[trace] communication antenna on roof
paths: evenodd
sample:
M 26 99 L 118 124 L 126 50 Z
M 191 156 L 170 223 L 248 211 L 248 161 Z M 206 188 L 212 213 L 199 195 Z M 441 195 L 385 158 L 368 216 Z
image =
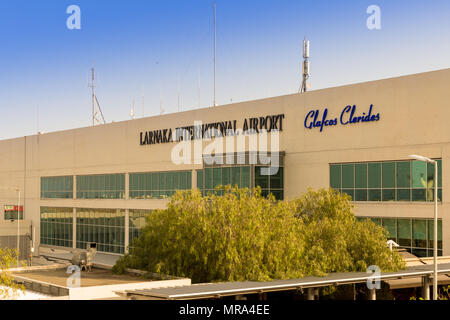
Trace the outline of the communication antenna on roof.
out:
M 145 102 L 144 91 L 141 85 L 142 102 L 142 117 L 145 117 Z
M 165 111 L 163 108 L 162 94 L 162 90 L 160 90 L 160 115 L 163 115 Z
M 303 77 L 301 87 L 300 86 L 299 92 L 303 93 L 307 91 L 307 88 L 309 88 L 309 84 L 307 82 L 308 78 L 309 80 L 310 72 L 309 51 L 309 40 L 306 39 L 306 36 L 303 41 L 303 59 L 302 69 Z
M 214 1 L 213 5 L 214 13 L 214 97 L 213 106 L 217 106 L 216 99 L 216 4 Z
M 181 83 L 180 76 L 178 76 L 178 83 L 177 90 L 178 106 L 178 112 L 182 111 L 181 110 L 181 99 L 180 101 L 181 97 L 181 91 L 180 86 L 181 88 Z
M 198 82 L 198 107 L 200 107 L 201 103 L 201 98 L 200 83 L 200 72 L 198 69 L 198 80 L 197 78 Z
M 94 68 L 95 67 L 91 68 L 91 81 L 92 81 L 89 85 L 89 86 L 92 90 L 92 126 L 94 126 L 97 124 L 104 124 L 106 123 L 99 103 L 95 93 L 95 73 Z M 98 117 L 99 115 L 101 118 L 100 120 Z
M 135 101 L 133 98 L 132 107 L 130 109 L 130 117 L 133 121 L 135 114 Z

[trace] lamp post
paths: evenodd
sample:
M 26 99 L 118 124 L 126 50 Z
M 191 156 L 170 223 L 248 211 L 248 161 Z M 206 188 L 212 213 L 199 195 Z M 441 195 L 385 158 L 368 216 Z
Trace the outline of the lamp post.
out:
M 437 198 L 438 193 L 437 191 L 438 179 L 438 162 L 423 156 L 417 155 L 410 155 L 409 157 L 419 161 L 421 161 L 429 163 L 434 164 L 435 171 L 434 176 L 434 233 L 433 237 L 434 243 L 434 265 L 433 288 L 433 300 L 438 300 L 438 276 L 437 269 L 437 241 L 438 221 Z
M 17 262 L 17 266 L 19 269 L 20 265 L 20 190 L 17 186 L 16 190 L 18 193 L 18 199 L 17 218 L 17 255 L 18 253 Z

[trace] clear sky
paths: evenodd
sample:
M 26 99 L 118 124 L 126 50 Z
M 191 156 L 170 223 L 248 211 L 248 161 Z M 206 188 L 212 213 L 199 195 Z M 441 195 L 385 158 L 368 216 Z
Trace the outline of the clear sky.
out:
M 107 122 L 127 120 L 134 98 L 136 117 L 143 117 L 143 103 L 145 116 L 159 115 L 161 95 L 165 113 L 177 112 L 179 91 L 182 111 L 213 105 L 213 9 L 211 0 L 43 0 L 39 1 L 19 0 L 1 0 L 0 5 L 0 126 L 0 139 L 36 134 L 37 130 L 47 132 L 91 125 L 91 100 L 88 79 L 91 66 L 95 66 L 97 77 L 97 94 Z M 301 45 L 304 35 L 311 41 L 311 90 L 446 68 L 450 68 L 450 1 L 384 0 L 303 1 L 297 0 L 217 0 L 217 101 L 219 105 L 293 93 L 297 92 L 300 84 Z M 366 26 L 367 6 L 377 4 L 381 9 L 381 30 L 369 30 Z M 81 8 L 81 30 L 70 30 L 66 27 L 67 7 L 74 4 Z

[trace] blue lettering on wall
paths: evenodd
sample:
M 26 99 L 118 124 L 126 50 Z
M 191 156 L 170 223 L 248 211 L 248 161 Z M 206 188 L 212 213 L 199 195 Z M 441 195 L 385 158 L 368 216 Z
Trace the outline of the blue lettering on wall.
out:
M 339 119 L 341 125 L 355 124 L 359 123 L 379 121 L 380 119 L 380 113 L 374 114 L 373 111 L 373 104 L 371 104 L 367 113 L 358 114 L 356 105 L 347 105 L 342 111 Z M 336 126 L 338 123 L 338 119 L 336 118 L 329 120 L 327 118 L 329 109 L 325 108 L 322 115 L 321 120 L 318 120 L 320 116 L 320 110 L 313 110 L 309 111 L 304 121 L 304 125 L 306 129 L 320 128 L 320 132 L 322 132 L 324 127 L 331 126 Z

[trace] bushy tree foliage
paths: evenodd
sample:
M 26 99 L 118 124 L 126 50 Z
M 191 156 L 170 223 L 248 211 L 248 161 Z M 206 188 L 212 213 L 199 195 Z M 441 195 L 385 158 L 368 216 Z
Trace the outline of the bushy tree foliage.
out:
M 0 248 L 0 300 L 5 299 L 11 299 L 15 297 L 20 291 L 24 290 L 24 287 L 14 282 L 14 280 L 8 270 L 17 267 L 18 253 L 16 249 Z
M 172 197 L 167 209 L 155 211 L 150 215 L 140 237 L 133 242 L 132 254 L 120 258 L 113 270 L 119 274 L 126 268 L 134 268 L 159 273 L 191 278 L 193 282 L 263 280 L 297 278 L 309 275 L 323 275 L 330 272 L 341 271 L 365 271 L 367 266 L 374 264 L 379 266 L 384 272 L 404 267 L 401 257 L 386 246 L 386 231 L 369 221 L 359 222 L 352 213 L 352 206 L 349 198 L 332 190 L 312 190 L 298 199 L 290 201 L 277 201 L 272 197 L 266 198 L 261 196 L 260 189 L 253 190 L 227 187 L 220 188 L 222 195 L 210 195 L 202 197 L 201 193 L 197 190 L 178 192 Z
M 303 262 L 307 274 L 320 276 L 332 272 L 366 271 L 368 266 L 375 265 L 385 272 L 406 268 L 404 262 L 400 255 L 389 250 L 386 245 L 388 234 L 384 228 L 377 225 L 368 219 L 361 221 L 357 220 L 353 212 L 353 207 L 350 196 L 331 189 L 322 189 L 315 191 L 310 189 L 298 199 L 293 200 L 296 207 L 296 214 L 304 223 L 306 227 L 303 231 L 305 247 Z

